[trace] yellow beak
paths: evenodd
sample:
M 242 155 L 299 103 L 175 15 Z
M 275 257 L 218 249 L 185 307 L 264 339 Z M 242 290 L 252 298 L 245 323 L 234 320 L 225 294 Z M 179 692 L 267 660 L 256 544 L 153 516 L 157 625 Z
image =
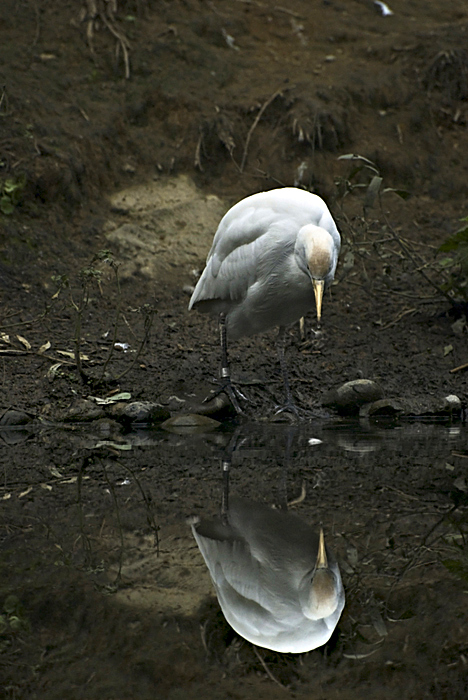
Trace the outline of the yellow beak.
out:
M 321 569 L 328 568 L 328 563 L 325 546 L 324 539 L 323 529 L 321 527 L 320 531 L 318 551 L 316 563 L 316 569 Z
M 324 287 L 324 280 L 315 280 L 314 278 L 313 283 L 314 291 L 316 303 L 317 321 L 319 325 L 321 321 L 321 311 L 323 295 Z

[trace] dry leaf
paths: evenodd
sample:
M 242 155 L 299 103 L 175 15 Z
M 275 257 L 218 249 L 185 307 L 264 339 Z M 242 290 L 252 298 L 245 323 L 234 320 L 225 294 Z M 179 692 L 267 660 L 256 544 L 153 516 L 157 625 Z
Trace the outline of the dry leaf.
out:
M 32 486 L 29 486 L 26 490 L 20 493 L 18 497 L 21 498 L 29 494 L 32 490 Z
M 459 490 L 466 493 L 468 491 L 468 487 L 467 485 L 464 477 L 458 477 L 458 478 L 454 480 L 453 485 Z
M 47 378 L 48 376 L 49 381 L 52 381 L 57 373 L 59 368 L 62 366 L 62 363 L 56 363 L 50 367 L 47 373 Z
M 132 445 L 129 443 L 118 443 L 110 441 L 104 440 L 102 441 L 98 441 L 94 446 L 95 450 L 101 447 L 107 447 L 122 451 L 127 451 L 132 450 Z
M 31 345 L 28 341 L 28 340 L 23 337 L 19 335 L 16 335 L 16 337 L 21 344 L 28 350 L 31 350 Z
M 368 652 L 362 653 L 343 653 L 344 658 L 359 660 L 364 659 L 372 655 L 378 651 L 381 645 L 380 646 L 380 642 L 374 649 Z
M 56 352 L 66 357 L 68 357 L 72 359 L 75 359 L 75 353 L 70 351 L 66 351 L 58 350 Z M 80 359 L 84 361 L 85 361 L 89 360 L 89 356 L 84 354 L 80 353 Z
M 3 332 L 0 332 L 0 340 L 5 343 L 10 344 L 10 339 L 9 335 Z
M 38 351 L 39 354 L 41 354 L 50 349 L 51 345 L 50 341 L 48 341 L 40 347 Z
M 92 396 L 87 397 L 95 401 L 99 405 L 108 405 L 116 403 L 122 401 L 131 399 L 131 394 L 128 392 L 122 392 L 109 397 L 103 399 L 103 398 Z

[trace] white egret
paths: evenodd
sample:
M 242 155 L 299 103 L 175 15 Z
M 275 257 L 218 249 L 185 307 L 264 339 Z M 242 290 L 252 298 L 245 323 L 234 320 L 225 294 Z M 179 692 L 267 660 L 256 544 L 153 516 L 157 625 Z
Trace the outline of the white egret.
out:
M 305 315 L 315 304 L 318 324 L 320 324 L 323 293 L 334 277 L 340 246 L 340 234 L 326 204 L 319 196 L 294 187 L 288 187 L 251 195 L 234 205 L 221 220 L 208 255 L 205 268 L 191 296 L 189 307 L 218 316 L 222 351 L 221 384 L 238 412 L 242 412 L 231 383 L 227 353 L 227 341 L 253 335 L 278 325 L 277 351 L 284 382 L 286 397 L 285 408 L 296 411 L 290 390 L 284 353 L 285 328 Z
M 322 529 L 318 536 L 308 524 L 292 514 L 244 499 L 232 497 L 225 513 L 211 519 L 192 521 L 192 531 L 210 573 L 223 614 L 233 629 L 253 644 L 280 652 L 303 653 L 326 643 L 336 627 L 345 603 L 345 596 L 338 565 L 333 555 L 325 546 Z

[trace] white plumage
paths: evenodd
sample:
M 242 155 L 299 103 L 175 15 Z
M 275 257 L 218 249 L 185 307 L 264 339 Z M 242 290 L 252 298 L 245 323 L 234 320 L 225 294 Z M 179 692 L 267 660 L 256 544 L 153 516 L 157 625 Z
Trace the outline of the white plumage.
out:
M 279 355 L 284 377 L 288 404 L 292 404 L 285 368 L 283 350 L 284 328 L 298 320 L 316 305 L 318 322 L 320 322 L 323 289 L 333 281 L 340 247 L 340 234 L 324 201 L 318 196 L 297 188 L 281 188 L 252 195 L 235 204 L 221 220 L 207 258 L 206 266 L 190 299 L 189 308 L 219 316 L 229 340 L 260 333 L 274 326 L 280 327 Z M 221 377 L 230 384 L 226 346 L 224 346 Z
M 233 629 L 250 642 L 275 651 L 298 653 L 309 651 L 326 643 L 335 629 L 344 606 L 345 597 L 338 565 L 332 553 L 325 549 L 322 531 L 319 537 L 311 527 L 295 516 L 248 500 L 232 497 L 226 514 L 192 524 L 193 533 L 210 573 L 223 614 Z

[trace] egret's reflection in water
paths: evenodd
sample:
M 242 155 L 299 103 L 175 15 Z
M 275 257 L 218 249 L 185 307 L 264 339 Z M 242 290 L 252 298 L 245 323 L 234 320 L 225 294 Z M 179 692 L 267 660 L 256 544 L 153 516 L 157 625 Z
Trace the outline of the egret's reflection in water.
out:
M 223 505 L 219 516 L 192 522 L 192 531 L 210 573 L 223 614 L 228 622 L 238 634 L 256 645 L 280 652 L 302 653 L 326 644 L 336 627 L 345 603 L 345 597 L 338 565 L 332 552 L 325 546 L 323 532 L 315 530 L 295 515 L 250 500 L 228 496 L 227 470 Z

